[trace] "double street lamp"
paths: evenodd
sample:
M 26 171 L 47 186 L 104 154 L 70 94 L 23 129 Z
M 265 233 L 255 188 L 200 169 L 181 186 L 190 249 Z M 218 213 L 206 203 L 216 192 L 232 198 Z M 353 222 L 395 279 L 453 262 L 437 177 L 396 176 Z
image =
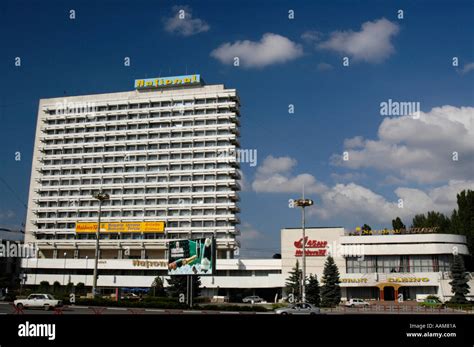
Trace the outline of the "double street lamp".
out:
M 305 247 L 306 243 L 305 228 L 305 208 L 314 204 L 313 200 L 309 199 L 305 199 L 304 196 L 302 199 L 298 199 L 294 201 L 294 205 L 302 208 L 302 248 L 303 246 L 302 255 L 302 269 L 301 292 L 302 302 L 306 301 L 305 285 L 306 275 L 306 256 Z
M 92 293 L 95 298 L 97 294 L 98 263 L 99 253 L 100 228 L 101 220 L 101 211 L 102 203 L 105 201 L 109 200 L 110 198 L 109 194 L 105 193 L 101 191 L 97 194 L 93 196 L 93 197 L 99 201 L 98 220 L 98 222 L 96 234 L 95 257 L 95 261 L 93 275 L 93 284 Z

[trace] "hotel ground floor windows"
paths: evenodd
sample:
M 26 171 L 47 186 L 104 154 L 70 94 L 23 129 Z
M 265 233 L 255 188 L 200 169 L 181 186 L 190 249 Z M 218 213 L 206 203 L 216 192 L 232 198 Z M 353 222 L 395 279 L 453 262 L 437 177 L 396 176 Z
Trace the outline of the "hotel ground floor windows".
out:
M 397 291 L 393 286 L 388 285 L 380 289 L 377 287 L 348 287 L 342 288 L 342 296 L 348 298 L 346 299 L 357 298 L 368 300 L 374 300 L 395 301 L 399 293 L 403 295 L 403 300 L 416 300 L 416 295 L 422 294 L 425 295 L 437 295 L 438 291 L 438 286 L 400 286 Z
M 396 256 L 368 256 L 357 258 L 359 257 L 346 257 L 346 263 L 347 273 L 405 273 L 428 272 L 440 272 L 449 271 L 452 259 L 452 255 L 444 254 L 446 255 L 430 255 Z

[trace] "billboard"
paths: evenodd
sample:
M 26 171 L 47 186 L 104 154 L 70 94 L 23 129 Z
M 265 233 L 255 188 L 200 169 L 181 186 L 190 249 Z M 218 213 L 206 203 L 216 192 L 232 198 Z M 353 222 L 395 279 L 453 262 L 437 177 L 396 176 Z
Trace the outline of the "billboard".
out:
M 201 84 L 201 79 L 199 74 L 189 75 L 157 78 L 139 79 L 135 80 L 134 86 L 136 89 L 159 88 L 164 87 L 185 86 L 192 85 Z
M 165 222 L 161 221 L 157 221 L 153 222 L 131 222 L 121 223 L 117 222 L 107 223 L 101 223 L 100 228 L 100 233 L 163 233 L 165 228 Z M 76 233 L 93 233 L 97 232 L 97 223 L 91 222 L 77 222 L 75 228 Z
M 178 240 L 168 242 L 168 275 L 214 275 L 215 273 L 216 250 L 214 238 L 199 238 L 201 239 Z

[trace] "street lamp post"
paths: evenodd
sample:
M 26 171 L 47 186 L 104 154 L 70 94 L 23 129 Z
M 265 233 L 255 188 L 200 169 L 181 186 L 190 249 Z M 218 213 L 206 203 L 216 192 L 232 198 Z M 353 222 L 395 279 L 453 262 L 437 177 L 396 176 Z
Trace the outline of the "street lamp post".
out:
M 95 261 L 93 275 L 93 284 L 92 293 L 94 297 L 97 295 L 97 280 L 98 264 L 99 250 L 100 230 L 101 212 L 101 208 L 103 201 L 109 200 L 110 196 L 107 194 L 101 191 L 96 195 L 92 196 L 99 201 L 98 220 L 98 224 L 96 234 L 95 257 Z
M 305 248 L 306 250 L 305 244 L 306 246 L 305 225 L 305 208 L 314 204 L 313 200 L 309 199 L 305 199 L 304 197 L 301 199 L 297 199 L 295 202 L 295 206 L 301 207 L 302 209 L 302 245 L 303 249 L 302 258 L 302 280 L 301 289 L 302 302 L 305 302 L 306 298 L 305 286 L 306 272 L 306 255 Z
M 63 278 L 63 285 L 65 285 L 65 280 L 66 266 L 66 262 L 67 252 L 64 252 L 64 263 Z
M 88 265 L 88 256 L 86 256 L 85 259 L 86 260 L 86 264 L 85 269 L 86 269 L 85 276 L 85 287 L 87 287 L 87 281 Z

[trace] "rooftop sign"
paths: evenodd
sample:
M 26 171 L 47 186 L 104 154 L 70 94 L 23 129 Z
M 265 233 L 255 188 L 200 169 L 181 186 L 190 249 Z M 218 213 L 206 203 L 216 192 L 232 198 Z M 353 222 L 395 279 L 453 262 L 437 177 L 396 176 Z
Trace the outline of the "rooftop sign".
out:
M 164 77 L 144 79 L 139 79 L 135 80 L 135 89 L 139 89 L 158 88 L 167 87 L 184 86 L 197 85 L 201 84 L 201 79 L 199 74 L 192 74 L 194 75 L 189 75 L 168 77 Z
M 117 222 L 107 223 L 101 223 L 100 230 L 101 233 L 122 233 L 120 232 L 129 233 L 135 232 L 154 233 L 163 233 L 165 228 L 165 222 L 161 221 L 155 222 L 129 222 L 121 223 Z M 97 223 L 93 222 L 77 222 L 75 228 L 77 233 L 92 233 L 97 232 Z

